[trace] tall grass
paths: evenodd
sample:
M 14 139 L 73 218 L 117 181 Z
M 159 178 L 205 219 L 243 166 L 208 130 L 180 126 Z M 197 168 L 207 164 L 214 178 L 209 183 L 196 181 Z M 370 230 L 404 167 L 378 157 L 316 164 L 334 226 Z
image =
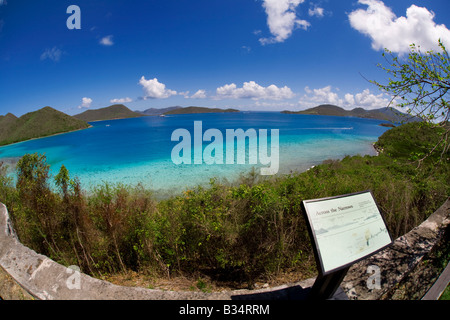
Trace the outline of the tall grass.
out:
M 225 185 L 212 178 L 208 188 L 198 187 L 158 202 L 151 192 L 140 185 L 132 186 L 106 183 L 99 185 L 89 194 L 83 191 L 77 178 L 73 179 L 63 165 L 54 179 L 49 174 L 49 167 L 43 154 L 24 155 L 17 165 L 17 183 L 8 177 L 4 167 L 0 167 L 0 199 L 8 206 L 16 231 L 24 244 L 66 265 L 76 264 L 85 272 L 95 276 L 131 270 L 170 277 L 175 274 L 194 276 L 204 274 L 220 280 L 233 280 L 250 284 L 258 278 L 289 270 L 314 271 L 314 259 L 301 205 L 304 200 L 368 190 L 372 191 L 394 237 L 400 236 L 416 226 L 444 202 L 450 192 L 450 173 L 448 162 L 437 162 L 430 158 L 419 169 L 409 157 L 394 157 L 388 153 L 376 157 L 362 156 L 347 157 L 340 161 L 330 160 L 306 172 L 264 179 L 252 173 L 243 177 L 233 185 Z M 49 188 L 53 179 L 58 190 Z M 411 128 L 404 126 L 402 133 L 407 134 Z M 384 148 L 390 149 L 385 140 L 381 139 Z M 428 133 L 430 140 L 435 136 Z

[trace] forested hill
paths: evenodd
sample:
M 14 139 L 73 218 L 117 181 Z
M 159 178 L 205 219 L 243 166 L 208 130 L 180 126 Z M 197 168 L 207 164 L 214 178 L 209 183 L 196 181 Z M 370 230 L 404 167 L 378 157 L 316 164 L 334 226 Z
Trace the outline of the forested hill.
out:
M 376 119 L 388 121 L 396 123 L 405 122 L 405 123 L 412 122 L 420 121 L 420 119 L 401 112 L 393 108 L 386 107 L 378 109 L 368 110 L 361 108 L 356 108 L 352 110 L 346 110 L 340 107 L 333 105 L 321 105 L 316 107 L 302 111 L 284 111 L 281 113 L 294 114 L 321 115 L 336 116 L 342 116 L 364 118 Z
M 185 114 L 192 114 L 211 113 L 222 113 L 239 112 L 239 110 L 233 109 L 225 109 L 213 108 L 201 107 L 192 106 L 184 108 L 180 108 L 166 112 L 164 115 Z
M 145 115 L 130 110 L 130 109 L 125 106 L 121 104 L 115 104 L 117 105 L 112 105 L 108 107 L 92 110 L 88 110 L 82 113 L 78 114 L 73 117 L 87 122 L 94 121 L 108 120 L 130 118 L 141 117 Z
M 76 130 L 88 128 L 89 124 L 84 121 L 77 119 L 50 107 L 45 107 L 36 111 L 28 113 L 18 118 L 14 115 L 9 113 L 4 116 L 0 116 L 0 145 L 5 145 L 30 139 L 43 137 L 55 134 L 68 132 Z

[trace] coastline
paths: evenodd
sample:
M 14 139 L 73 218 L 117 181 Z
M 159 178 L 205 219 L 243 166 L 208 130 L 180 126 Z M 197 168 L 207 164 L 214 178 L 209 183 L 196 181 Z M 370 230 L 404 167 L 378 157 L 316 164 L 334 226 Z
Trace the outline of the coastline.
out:
M 376 147 L 376 143 L 375 141 L 372 145 L 372 146 L 376 153 L 376 156 L 379 156 L 382 151 L 383 153 L 383 150 L 382 149 L 378 149 L 377 145 Z
M 92 128 L 94 126 L 90 125 L 86 128 L 79 129 L 63 132 L 57 133 L 40 137 L 35 138 L 31 138 L 26 140 L 15 142 L 3 145 L 0 146 L 0 150 L 3 147 L 11 146 L 17 144 L 23 143 L 29 141 L 46 138 L 59 135 L 75 132 Z M 1 157 L 0 160 L 2 159 Z
M 129 138 L 124 138 L 124 131 L 119 124 L 115 125 L 111 122 L 99 122 L 108 120 L 100 120 L 96 123 L 91 122 L 89 127 L 96 130 L 55 139 L 8 148 L 0 149 L 0 160 L 38 151 L 45 154 L 52 167 L 52 172 L 56 174 L 59 167 L 64 164 L 73 176 L 77 176 L 86 190 L 100 182 L 114 183 L 118 182 L 128 185 L 144 184 L 147 189 L 160 194 L 173 193 L 173 190 L 181 192 L 187 187 L 194 188 L 199 185 L 208 185 L 211 178 L 222 179 L 227 178 L 227 183 L 233 183 L 251 170 L 252 165 L 246 162 L 244 166 L 217 165 L 219 166 L 195 165 L 175 166 L 170 158 L 172 148 L 169 142 L 159 146 L 156 156 L 150 145 L 155 138 L 160 142 L 170 136 L 170 131 L 162 131 L 156 136 L 154 130 L 146 131 L 147 127 L 154 128 L 138 118 L 137 123 L 146 125 L 138 128 L 138 136 L 134 130 Z M 358 135 L 358 131 L 352 132 L 335 132 L 329 128 L 330 132 L 326 133 L 312 131 L 304 138 L 304 130 L 299 131 L 303 125 L 298 123 L 297 119 L 293 119 L 285 128 L 289 129 L 287 139 L 281 143 L 280 174 L 302 173 L 328 159 L 341 159 L 349 155 L 378 155 L 373 145 L 379 132 L 384 131 L 371 123 L 361 123 L 375 132 L 373 136 Z M 184 120 L 182 116 L 172 121 L 178 126 L 191 126 L 191 118 Z M 215 115 L 204 118 L 224 130 Z M 276 117 L 276 113 L 267 115 L 250 117 L 262 122 L 268 117 Z M 120 146 L 124 146 L 124 152 L 119 152 L 116 138 L 120 138 Z M 324 126 L 322 120 L 318 119 L 315 124 L 321 130 Z M 84 129 L 53 134 L 57 135 L 84 130 Z M 135 124 L 125 120 L 126 128 Z M 335 122 L 332 126 L 341 127 L 340 122 Z M 343 127 L 351 126 L 344 120 Z M 241 122 L 247 119 L 235 116 Z M 102 152 L 96 152 L 100 143 Z M 112 128 L 103 128 L 109 123 Z M 29 140 L 41 139 L 49 136 L 30 139 Z M 47 143 L 53 147 L 46 149 Z M 306 126 L 310 126 L 309 121 Z M 18 143 L 29 141 L 25 140 Z
M 129 119 L 133 119 L 145 117 L 149 117 L 149 115 L 141 115 L 143 116 L 131 117 L 126 117 L 106 119 L 98 120 L 91 120 L 87 122 L 89 123 L 96 122 L 109 121 L 118 120 Z M 92 127 L 91 124 L 90 127 Z M 82 128 L 81 130 L 83 130 Z

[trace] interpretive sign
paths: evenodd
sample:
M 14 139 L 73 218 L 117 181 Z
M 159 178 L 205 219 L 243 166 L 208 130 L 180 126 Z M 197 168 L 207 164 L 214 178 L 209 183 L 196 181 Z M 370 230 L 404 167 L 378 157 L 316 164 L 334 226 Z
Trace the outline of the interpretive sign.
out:
M 304 201 L 303 204 L 309 224 L 310 231 L 313 239 L 313 244 L 321 275 L 326 275 L 345 268 L 360 260 L 381 250 L 392 243 L 392 240 L 384 220 L 370 191 L 328 198 Z

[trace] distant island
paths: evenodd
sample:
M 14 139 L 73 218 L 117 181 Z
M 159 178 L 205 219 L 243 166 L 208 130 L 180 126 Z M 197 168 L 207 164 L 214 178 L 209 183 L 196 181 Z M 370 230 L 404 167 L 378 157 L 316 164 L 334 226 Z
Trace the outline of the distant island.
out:
M 94 110 L 88 110 L 80 114 L 74 116 L 75 118 L 89 122 L 93 121 L 112 120 L 116 119 L 133 118 L 147 116 L 158 116 L 182 114 L 191 114 L 214 113 L 219 113 L 240 112 L 239 110 L 233 109 L 223 109 L 192 106 L 186 107 L 176 106 L 164 108 L 150 108 L 140 112 L 139 110 L 133 111 L 121 104 L 118 104 L 103 108 Z
M 25 114 L 19 118 L 10 113 L 0 117 L 0 146 L 23 141 L 35 138 L 39 138 L 61 133 L 84 129 L 90 126 L 87 122 L 129 118 L 134 118 L 146 116 L 158 116 L 188 114 L 217 113 L 233 113 L 241 111 L 234 109 L 227 109 L 200 107 L 192 106 L 183 108 L 179 106 L 157 109 L 159 108 L 152 108 L 142 111 L 133 111 L 121 104 L 116 104 L 111 106 L 94 110 L 88 110 L 75 116 L 71 116 L 47 106 L 39 110 Z M 372 110 L 366 110 L 362 108 L 358 108 L 351 110 L 344 110 L 343 108 L 333 105 L 320 105 L 320 106 L 302 111 L 283 111 L 282 113 L 288 114 L 321 115 L 376 119 L 391 122 L 379 124 L 388 127 L 394 127 L 394 124 L 421 121 L 419 118 L 408 115 L 392 108 L 384 108 Z
M 239 110 L 233 109 L 227 109 L 211 108 L 203 107 L 189 106 L 191 107 L 181 108 L 177 108 L 173 110 L 165 112 L 164 115 L 188 114 L 193 114 L 212 113 L 231 113 L 240 112 Z
M 92 110 L 88 110 L 82 113 L 73 116 L 73 117 L 87 122 L 108 120 L 131 118 L 141 117 L 145 115 L 140 113 L 132 111 L 128 108 L 122 104 L 116 104 L 108 107 Z
M 135 112 L 147 116 L 157 116 L 162 115 L 167 112 L 183 108 L 180 106 L 172 106 L 174 107 L 160 108 L 150 108 L 143 111 L 136 110 Z
M 11 144 L 37 138 L 89 128 L 90 126 L 88 122 L 119 119 L 132 118 L 154 115 L 196 114 L 205 113 L 218 113 L 239 112 L 239 110 L 198 107 L 193 106 L 185 108 L 179 106 L 159 109 L 153 108 L 142 111 L 133 111 L 121 104 L 116 104 L 108 107 L 92 110 L 88 110 L 82 113 L 72 116 L 63 113 L 48 106 L 33 112 L 30 112 L 18 118 L 14 114 L 10 113 L 0 117 L 0 146 Z
M 36 111 L 28 113 L 18 118 L 14 115 L 9 113 L 4 116 L 0 116 L 0 146 L 32 139 L 39 138 L 61 133 L 84 129 L 91 127 L 88 123 L 70 116 L 64 113 L 47 106 Z
M 401 112 L 393 108 L 386 107 L 378 109 L 370 110 L 366 110 L 362 108 L 356 108 L 352 110 L 346 110 L 340 107 L 333 105 L 322 105 L 309 109 L 302 111 L 284 111 L 281 113 L 290 114 L 319 115 L 335 116 L 348 117 L 353 117 L 373 119 L 388 121 L 394 123 L 399 123 L 404 122 L 406 123 L 411 122 L 422 121 L 420 119 Z

